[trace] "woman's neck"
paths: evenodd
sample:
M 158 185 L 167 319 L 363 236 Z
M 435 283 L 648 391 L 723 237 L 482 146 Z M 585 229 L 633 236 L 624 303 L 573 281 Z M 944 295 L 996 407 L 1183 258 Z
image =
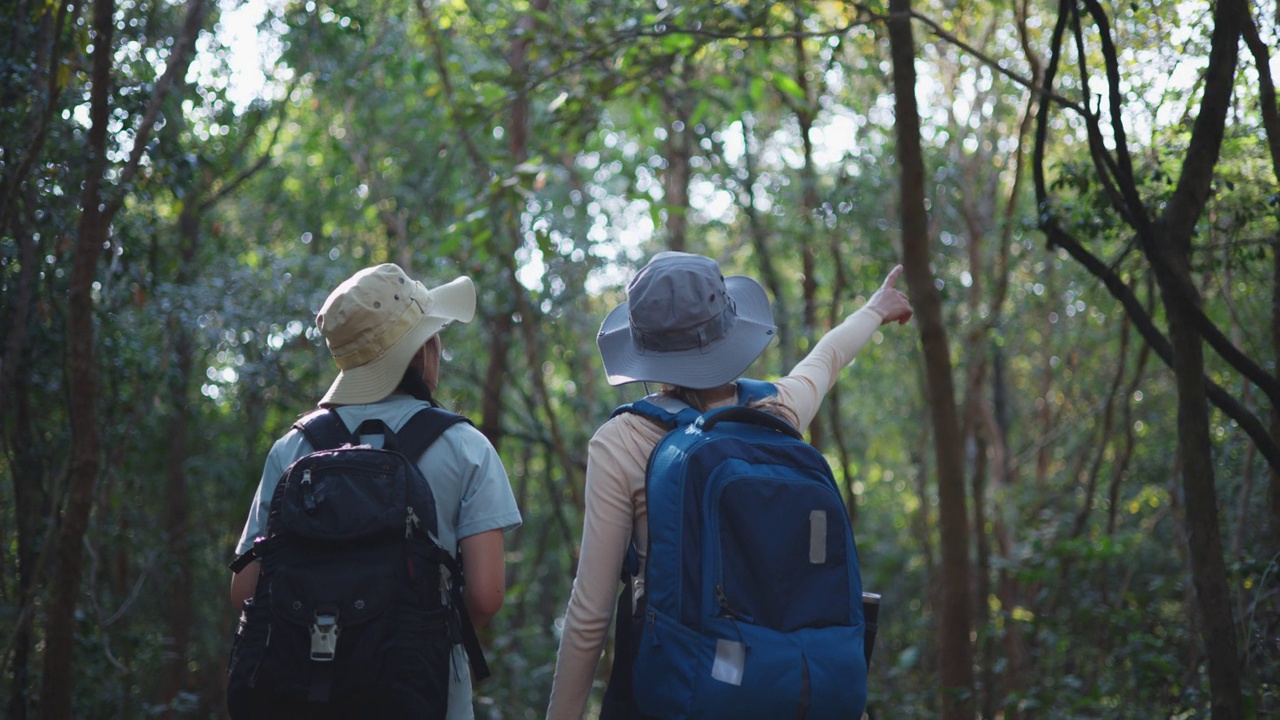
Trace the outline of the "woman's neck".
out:
M 736 383 L 730 383 L 717 388 L 696 391 L 702 406 L 708 408 L 716 406 L 732 400 L 736 398 L 737 392 Z

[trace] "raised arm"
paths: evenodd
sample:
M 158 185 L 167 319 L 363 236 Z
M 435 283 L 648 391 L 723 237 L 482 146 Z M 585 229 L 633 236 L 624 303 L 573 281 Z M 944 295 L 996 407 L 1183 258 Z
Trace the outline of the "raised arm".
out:
M 824 397 L 835 383 L 843 369 L 851 363 L 879 327 L 894 322 L 901 324 L 908 322 L 914 313 L 904 294 L 894 286 L 902 271 L 901 265 L 896 265 L 888 274 L 882 284 L 873 294 L 868 302 L 823 336 L 806 357 L 799 362 L 788 375 L 777 383 L 784 406 L 794 413 L 792 420 L 802 430 L 806 429 L 816 414 Z

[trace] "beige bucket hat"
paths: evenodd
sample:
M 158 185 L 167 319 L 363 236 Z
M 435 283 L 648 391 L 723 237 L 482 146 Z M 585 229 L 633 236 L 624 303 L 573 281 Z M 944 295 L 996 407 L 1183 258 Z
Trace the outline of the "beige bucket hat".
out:
M 464 276 L 430 290 L 409 276 L 398 265 L 387 263 L 361 270 L 340 285 L 329 295 L 317 316 L 317 323 L 340 372 L 318 405 L 324 407 L 377 402 L 392 393 L 399 384 L 413 356 L 429 338 L 453 322 L 468 323 L 475 314 L 476 296 L 472 280 Z

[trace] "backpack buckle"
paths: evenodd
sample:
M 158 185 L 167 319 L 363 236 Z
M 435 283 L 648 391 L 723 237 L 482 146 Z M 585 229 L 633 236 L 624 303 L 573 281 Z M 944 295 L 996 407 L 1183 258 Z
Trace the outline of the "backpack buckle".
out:
M 315 620 L 310 628 L 311 644 L 310 656 L 312 661 L 325 662 L 331 661 L 335 658 L 337 638 L 340 633 L 340 627 L 337 623 L 339 613 L 335 607 L 315 610 Z

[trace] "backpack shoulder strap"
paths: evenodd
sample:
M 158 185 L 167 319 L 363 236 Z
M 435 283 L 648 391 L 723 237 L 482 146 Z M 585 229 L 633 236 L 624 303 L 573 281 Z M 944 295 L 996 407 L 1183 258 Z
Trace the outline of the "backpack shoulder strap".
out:
M 770 382 L 745 378 L 741 378 L 737 380 L 738 396 L 738 403 L 743 405 L 768 398 L 777 395 L 777 387 Z
M 611 417 L 626 413 L 638 414 L 651 419 L 670 429 L 691 424 L 698 418 L 699 414 L 696 409 L 677 399 L 661 393 L 655 393 L 635 402 L 623 405 L 614 410 Z M 744 378 L 736 380 L 738 391 L 737 403 L 742 405 L 776 396 L 777 392 L 776 386 L 770 382 Z
M 435 407 L 428 407 L 418 411 L 395 433 L 398 444 L 398 450 L 407 457 L 416 461 L 449 427 L 462 422 L 471 423 L 467 417 Z
M 416 462 L 427 449 L 451 426 L 465 422 L 471 424 L 467 417 L 435 407 L 428 407 L 418 411 L 395 433 L 388 432 L 389 437 L 394 437 L 395 449 L 406 457 Z M 463 590 L 466 580 L 462 565 L 460 552 L 456 559 L 441 548 L 439 560 L 449 571 L 452 578 L 450 589 L 451 601 L 457 617 L 457 630 L 476 681 L 484 680 L 490 676 L 490 671 L 472 621 L 463 598 Z
M 330 408 L 314 411 L 295 422 L 293 427 L 301 432 L 315 450 L 335 449 L 345 444 L 358 442 L 358 436 L 363 433 L 387 433 L 387 427 L 379 420 L 374 420 L 360 426 L 355 434 L 350 431 L 335 409 Z M 393 437 L 394 447 L 408 457 L 416 460 L 449 427 L 460 422 L 470 422 L 467 417 L 438 408 L 431 407 L 422 409 L 415 413 Z
M 337 448 L 354 441 L 354 436 L 347 428 L 345 423 L 334 408 L 315 410 L 301 418 L 293 424 L 293 428 L 300 431 L 316 451 Z
M 355 444 L 357 440 L 356 436 L 348 430 L 345 423 L 334 408 L 315 410 L 303 416 L 293 423 L 292 427 L 300 432 L 312 447 L 312 451 L 336 449 L 346 444 Z M 261 558 L 263 552 L 261 544 L 268 541 L 264 536 L 256 539 L 254 545 L 231 561 L 227 566 L 235 573 L 239 573 L 253 561 Z M 274 497 L 271 507 L 275 507 Z
M 623 414 L 637 414 L 655 421 L 667 428 L 671 429 L 690 424 L 696 420 L 699 415 L 696 409 L 675 398 L 658 393 L 650 395 L 640 400 L 620 406 L 613 411 L 611 418 Z

